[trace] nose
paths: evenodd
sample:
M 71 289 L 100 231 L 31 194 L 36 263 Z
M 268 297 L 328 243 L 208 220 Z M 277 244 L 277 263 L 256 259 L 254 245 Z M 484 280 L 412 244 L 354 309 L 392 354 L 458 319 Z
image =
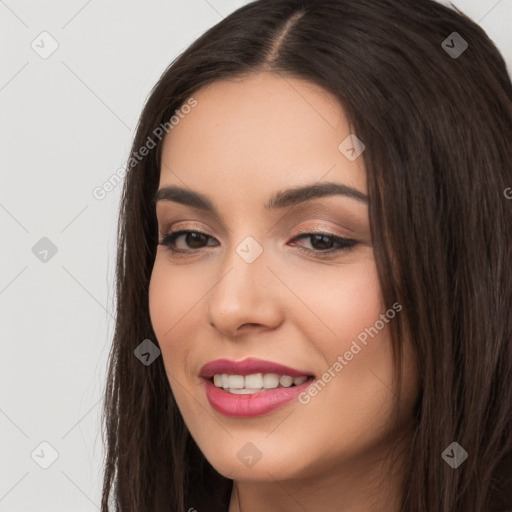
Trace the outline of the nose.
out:
M 236 337 L 250 329 L 259 328 L 263 330 L 278 328 L 284 319 L 284 286 L 275 275 L 267 266 L 269 262 L 264 250 L 252 263 L 242 257 L 234 248 L 225 256 L 218 279 L 206 299 L 207 307 L 207 319 L 210 324 L 224 335 L 228 337 Z

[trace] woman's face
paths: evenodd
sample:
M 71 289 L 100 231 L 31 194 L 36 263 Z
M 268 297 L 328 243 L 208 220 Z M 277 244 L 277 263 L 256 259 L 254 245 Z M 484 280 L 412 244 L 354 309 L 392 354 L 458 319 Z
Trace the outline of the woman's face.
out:
M 383 304 L 370 233 L 364 153 L 356 159 L 358 147 L 346 140 L 351 133 L 342 108 L 333 96 L 312 83 L 262 72 L 245 79 L 215 82 L 194 94 L 197 104 L 170 129 L 163 150 L 159 190 L 177 186 L 185 192 L 161 192 L 156 209 L 161 240 L 169 230 L 198 231 L 204 235 L 179 234 L 169 245 L 159 245 L 150 284 L 149 301 L 151 319 L 173 393 L 188 429 L 210 463 L 223 475 L 238 480 L 262 480 L 311 478 L 367 469 L 390 440 L 393 423 L 393 366 L 389 326 L 400 315 L 401 304 Z M 230 387 L 235 393 L 221 389 L 201 375 L 204 365 L 220 358 L 238 362 L 254 358 L 296 369 L 297 375 L 314 376 L 289 388 L 285 370 L 262 366 L 212 369 L 213 373 L 239 375 L 231 378 L 214 377 L 218 384 Z M 406 345 L 400 421 L 409 418 L 417 391 L 413 357 Z M 289 191 L 328 183 L 338 185 L 329 196 L 297 195 L 293 203 L 285 201 Z M 206 199 L 212 209 L 191 199 L 197 194 Z M 260 390 L 237 392 L 237 385 Z M 248 379 L 245 374 L 263 374 Z

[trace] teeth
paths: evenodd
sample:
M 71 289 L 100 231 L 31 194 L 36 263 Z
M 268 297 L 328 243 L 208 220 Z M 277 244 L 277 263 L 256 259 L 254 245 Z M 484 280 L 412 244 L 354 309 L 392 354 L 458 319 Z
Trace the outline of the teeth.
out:
M 290 387 L 293 383 L 293 379 L 291 376 L 287 376 L 285 375 L 280 377 L 279 381 L 282 387 Z
M 241 389 L 245 387 L 244 384 L 244 377 L 240 375 L 229 375 L 227 380 L 228 384 L 227 388 L 234 389 Z M 253 387 L 259 387 L 257 386 L 250 386 Z
M 273 389 L 278 387 L 279 385 L 279 376 L 278 374 L 274 374 L 270 373 L 272 374 L 266 374 L 264 375 L 262 380 L 263 380 L 262 386 L 266 389 Z
M 293 383 L 296 387 L 307 380 L 307 376 L 293 377 L 286 375 L 280 375 L 273 373 L 266 374 L 258 373 L 244 376 L 240 375 L 219 374 L 215 374 L 213 378 L 215 386 L 222 388 L 236 394 L 249 394 L 259 392 L 265 389 L 274 389 L 279 387 L 290 387 Z
M 256 374 L 245 375 L 245 384 L 243 387 L 247 388 L 260 389 L 263 387 L 263 375 L 260 373 Z
M 307 380 L 307 376 L 300 376 L 302 377 L 297 377 L 293 379 L 293 383 L 297 386 L 301 384 Z
M 229 393 L 230 392 L 234 394 L 249 394 L 258 393 L 262 391 L 262 389 L 253 389 L 246 388 L 242 389 L 229 389 Z

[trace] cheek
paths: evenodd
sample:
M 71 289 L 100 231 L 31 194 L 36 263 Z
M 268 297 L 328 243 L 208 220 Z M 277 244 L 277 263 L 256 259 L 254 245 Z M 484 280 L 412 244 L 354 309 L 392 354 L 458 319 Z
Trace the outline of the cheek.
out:
M 312 415 L 327 415 L 330 429 L 337 424 L 342 427 L 341 432 L 362 430 L 370 425 L 378 429 L 386 422 L 392 403 L 393 358 L 391 340 L 389 334 L 389 325 L 398 314 L 391 304 L 383 304 L 377 270 L 373 259 L 367 259 L 348 266 L 325 270 L 331 277 L 318 275 L 313 287 L 310 280 L 301 286 L 297 283 L 297 295 L 307 298 L 308 312 L 297 310 L 296 319 L 303 318 L 301 322 L 302 329 L 324 361 L 323 373 L 316 377 L 322 382 L 317 385 L 318 393 L 313 396 L 304 396 L 304 402 L 310 400 L 306 407 Z M 329 428 L 324 432 L 328 436 Z
M 182 328 L 186 325 L 189 315 L 193 313 L 193 308 L 200 300 L 204 293 L 203 289 L 191 282 L 190 274 L 171 267 L 165 259 L 165 254 L 159 254 L 155 261 L 149 285 L 149 312 L 153 328 L 157 337 L 163 342 L 172 339 L 178 324 L 181 332 Z
M 191 313 L 193 306 L 201 298 L 200 290 L 194 291 L 181 272 L 170 272 L 161 256 L 157 256 L 151 277 L 148 296 L 150 318 L 155 335 L 159 342 L 165 366 L 168 374 L 177 376 L 184 371 L 184 361 L 189 344 L 179 342 L 175 335 L 178 328 L 181 338 L 187 334 L 182 329 L 187 326 L 186 317 Z M 173 358 L 168 357 L 172 349 Z
M 172 272 L 165 260 L 165 256 L 159 256 L 156 260 L 151 277 L 148 296 L 150 317 L 153 329 L 159 344 L 165 369 L 171 390 L 181 412 L 190 418 L 190 397 L 185 390 L 189 385 L 187 372 L 189 368 L 190 353 L 193 347 L 189 340 L 196 338 L 195 333 L 187 330 L 192 326 L 189 320 L 194 311 L 193 306 L 197 304 L 204 292 L 190 285 L 190 279 L 186 279 L 183 272 L 176 271 Z
M 365 328 L 371 327 L 390 306 L 383 304 L 378 276 L 374 260 L 370 258 L 335 267 L 327 266 L 318 269 L 314 279 L 293 279 L 292 272 L 287 276 L 288 282 L 293 282 L 294 293 L 302 301 L 295 301 L 294 307 L 296 315 L 295 320 L 300 322 L 302 329 L 318 350 L 323 353 L 329 363 L 333 362 L 338 354 L 342 354 L 349 349 L 352 340 L 356 339 L 359 334 L 364 338 Z

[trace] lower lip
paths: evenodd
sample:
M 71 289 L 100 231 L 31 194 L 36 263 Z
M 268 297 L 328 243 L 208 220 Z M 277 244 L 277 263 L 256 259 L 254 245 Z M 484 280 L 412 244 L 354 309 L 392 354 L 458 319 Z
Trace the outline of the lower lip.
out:
M 209 380 L 205 379 L 206 393 L 207 398 L 212 408 L 223 415 L 235 417 L 253 417 L 265 414 L 286 404 L 298 397 L 314 380 L 310 377 L 300 385 L 287 388 L 277 388 L 251 394 L 234 394 L 217 387 Z

